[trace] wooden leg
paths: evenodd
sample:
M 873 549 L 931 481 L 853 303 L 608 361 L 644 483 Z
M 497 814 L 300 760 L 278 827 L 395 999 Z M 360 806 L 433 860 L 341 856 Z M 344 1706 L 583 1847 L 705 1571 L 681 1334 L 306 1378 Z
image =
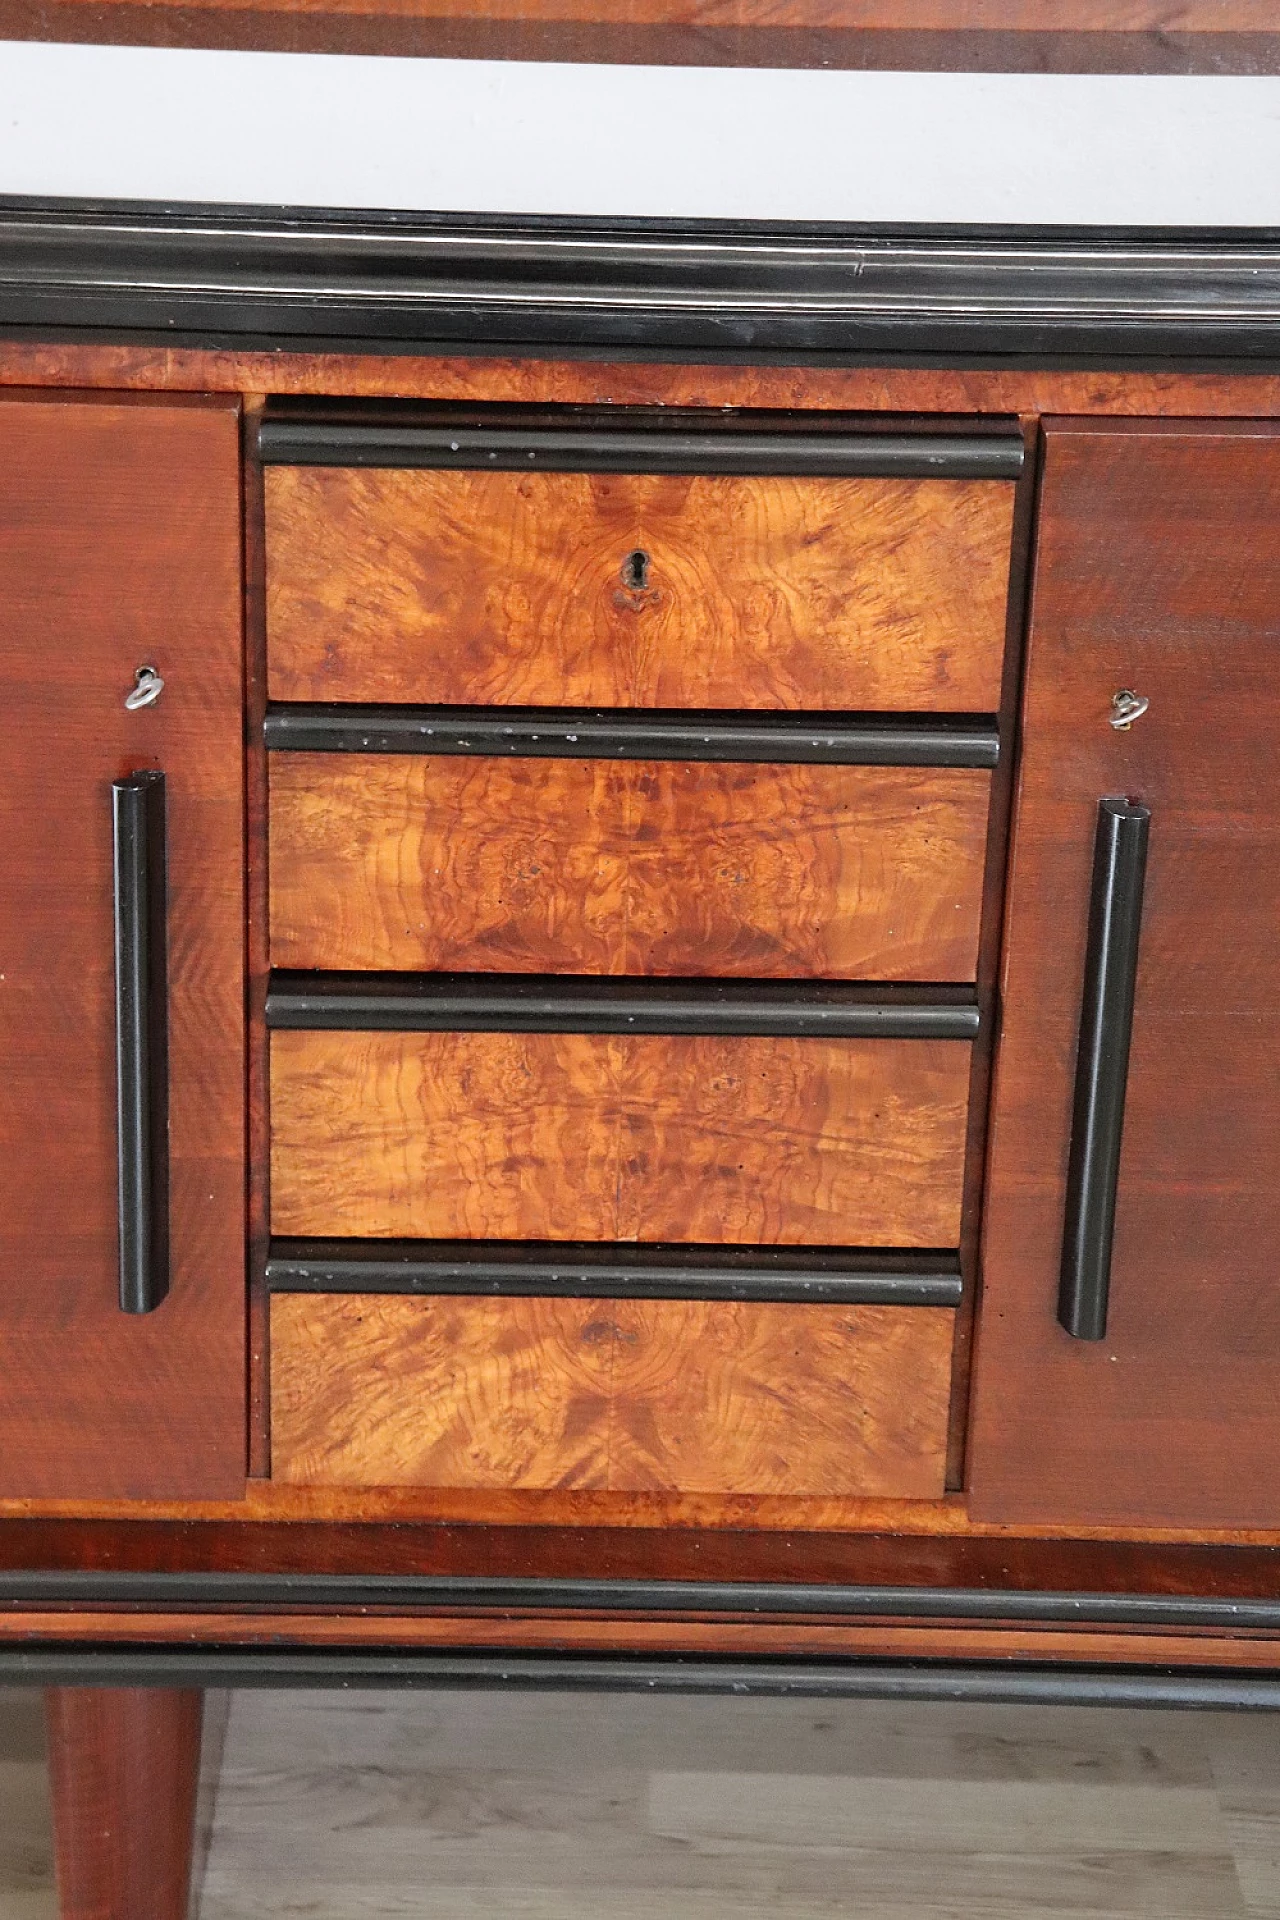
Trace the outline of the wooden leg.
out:
M 45 1693 L 58 1891 L 62 1920 L 187 1920 L 204 1698 L 199 1690 L 88 1688 L 52 1688 Z

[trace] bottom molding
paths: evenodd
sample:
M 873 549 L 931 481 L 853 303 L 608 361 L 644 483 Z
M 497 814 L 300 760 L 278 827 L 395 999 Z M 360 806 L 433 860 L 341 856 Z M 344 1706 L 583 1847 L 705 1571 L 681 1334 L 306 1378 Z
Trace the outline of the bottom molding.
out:
M 756 1661 L 378 1652 L 345 1649 L 302 1651 L 275 1648 L 69 1645 L 32 1645 L 0 1649 L 0 1683 L 30 1686 L 344 1688 L 432 1687 L 442 1689 L 553 1691 L 701 1696 L 745 1696 L 1261 1711 L 1280 1710 L 1280 1676 L 1173 1671 L 1156 1668 L 1109 1669 L 932 1663 Z

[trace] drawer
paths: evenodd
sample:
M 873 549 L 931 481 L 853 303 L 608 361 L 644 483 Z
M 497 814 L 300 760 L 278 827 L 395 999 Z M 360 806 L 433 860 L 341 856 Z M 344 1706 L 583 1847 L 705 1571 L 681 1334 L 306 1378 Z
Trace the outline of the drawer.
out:
M 939 1498 L 944 1486 L 953 1315 L 949 1310 L 862 1306 L 795 1306 L 723 1301 L 639 1301 L 519 1298 L 277 1295 L 272 1304 L 272 1469 L 275 1480 L 310 1485 L 541 1489 Z
M 972 768 L 425 756 L 291 752 L 272 755 L 270 809 L 271 951 L 277 967 L 733 976 L 963 982 L 975 975 L 990 775 Z
M 993 712 L 999 707 L 1014 488 L 1009 480 L 664 473 L 509 472 L 281 465 L 265 469 L 269 690 L 273 700 L 597 707 L 803 708 Z
M 272 1226 L 282 1236 L 642 1241 L 945 1248 L 958 1244 L 970 1057 L 965 1041 L 663 1034 L 285 1030 L 271 1035 Z

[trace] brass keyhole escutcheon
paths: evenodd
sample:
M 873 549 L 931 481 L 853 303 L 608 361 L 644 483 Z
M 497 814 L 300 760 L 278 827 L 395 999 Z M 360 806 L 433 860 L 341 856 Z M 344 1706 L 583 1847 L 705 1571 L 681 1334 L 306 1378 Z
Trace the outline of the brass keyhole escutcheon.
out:
M 647 551 L 637 548 L 628 553 L 624 561 L 621 572 L 623 582 L 629 591 L 640 593 L 649 589 L 651 557 Z

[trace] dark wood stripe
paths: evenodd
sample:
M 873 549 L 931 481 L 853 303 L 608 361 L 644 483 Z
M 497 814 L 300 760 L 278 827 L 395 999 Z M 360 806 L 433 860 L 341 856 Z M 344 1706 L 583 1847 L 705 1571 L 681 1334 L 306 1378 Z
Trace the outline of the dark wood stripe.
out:
M 842 1303 L 955 1308 L 963 1295 L 957 1255 L 834 1249 L 799 1252 L 765 1247 L 742 1248 L 610 1245 L 586 1243 L 273 1240 L 266 1268 L 267 1285 L 275 1292 L 317 1292 L 695 1299 Z
M 928 27 L 885 25 L 882 17 L 835 25 L 830 7 L 810 9 L 799 3 L 768 11 L 768 19 L 707 20 L 698 7 L 664 8 L 660 19 L 642 20 L 600 7 L 593 18 L 502 17 L 500 10 L 446 7 L 429 11 L 320 5 L 303 9 L 268 3 L 248 8 L 211 0 L 2 0 L 0 34 L 11 39 L 452 59 L 837 70 L 1258 75 L 1280 72 L 1280 33 L 1238 24 L 1218 6 L 1182 6 L 1176 31 L 1167 26 L 1167 10 L 1155 5 L 1123 13 L 1123 26 L 1090 29 L 1026 26 L 1027 9 L 1011 9 L 1006 24 L 990 25 L 990 11 L 953 4 Z
M 721 713 L 407 706 L 338 706 L 304 703 L 272 703 L 263 725 L 268 749 L 344 753 L 802 763 L 853 765 L 995 768 L 999 757 L 999 734 L 994 718 Z
M 277 1029 L 413 1032 L 418 1031 L 752 1035 L 800 1037 L 973 1040 L 980 1026 L 976 992 L 971 987 L 567 977 L 280 971 L 272 974 L 266 1001 L 267 1026 Z

